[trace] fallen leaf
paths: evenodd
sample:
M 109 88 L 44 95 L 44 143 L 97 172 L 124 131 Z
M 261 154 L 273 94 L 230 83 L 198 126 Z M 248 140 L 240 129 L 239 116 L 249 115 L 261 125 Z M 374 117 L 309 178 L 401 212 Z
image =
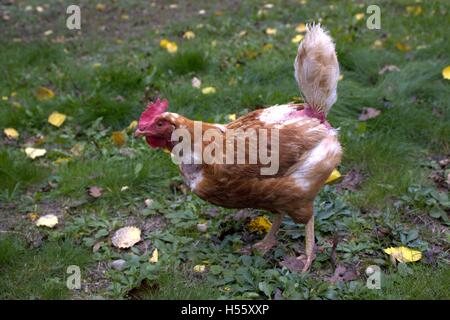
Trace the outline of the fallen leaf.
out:
M 269 3 L 268 3 L 264 5 L 264 8 L 269 9 L 271 9 L 275 6 L 273 4 Z
M 268 35 L 276 35 L 277 33 L 277 29 L 275 28 L 266 28 L 265 33 Z
M 40 157 L 46 154 L 46 149 L 41 149 L 37 148 L 27 147 L 25 150 L 26 156 L 32 159 L 34 159 L 38 157 Z
M 98 3 L 96 6 L 96 10 L 100 12 L 104 12 L 106 8 L 106 5 L 101 3 Z
M 378 117 L 380 115 L 381 111 L 377 109 L 368 107 L 370 108 L 365 108 L 363 109 L 361 114 L 358 119 L 360 121 L 366 121 L 370 119 Z
M 65 121 L 66 119 L 66 115 L 56 111 L 52 113 L 51 113 L 48 118 L 48 122 L 52 125 L 56 127 L 60 127 Z
M 282 259 L 284 260 L 280 262 L 280 265 L 285 267 L 289 270 L 294 273 L 302 272 L 304 266 L 304 262 L 296 257 L 292 256 L 286 256 Z
M 355 170 L 352 169 L 344 176 L 343 181 L 336 185 L 337 190 L 338 189 L 346 189 L 352 191 L 356 191 L 358 187 L 361 183 L 364 177 L 364 175 Z
M 16 129 L 12 128 L 5 128 L 4 131 L 5 136 L 11 139 L 18 139 L 19 137 L 19 133 Z
M 104 243 L 105 242 L 101 241 L 96 243 L 95 243 L 92 249 L 92 251 L 93 253 L 98 252 L 101 247 Z
M 159 258 L 159 255 L 158 250 L 159 249 L 155 248 L 149 260 L 150 263 L 157 263 Z
M 188 39 L 194 39 L 195 37 L 195 33 L 191 31 L 187 31 L 183 34 L 183 38 L 190 40 Z
M 37 98 L 39 101 L 43 101 L 52 99 L 55 95 L 53 91 L 51 89 L 44 87 L 40 87 L 36 90 L 35 94 Z
M 115 131 L 113 132 L 111 137 L 113 144 L 117 146 L 118 147 L 122 147 L 126 142 L 126 135 L 121 131 Z
M 350 281 L 356 279 L 358 276 L 357 272 L 351 268 L 348 268 L 342 265 L 338 265 L 335 270 L 333 276 L 328 278 L 327 280 L 333 283 L 340 281 Z
M 33 221 L 34 221 L 39 218 L 39 215 L 37 213 L 33 212 L 32 212 L 28 214 L 29 219 Z
M 43 226 L 47 227 L 52 228 L 58 224 L 58 217 L 52 214 L 48 214 L 44 216 L 42 216 L 36 221 L 36 225 L 39 226 Z
M 57 158 L 54 162 L 56 164 L 60 164 L 69 162 L 72 159 L 68 157 L 59 157 L 61 158 Z
M 295 44 L 299 43 L 304 37 L 303 35 L 299 34 L 297 35 L 291 39 L 291 42 Z
M 133 120 L 129 125 L 127 128 L 128 131 L 134 130 L 137 126 L 138 125 L 138 121 L 137 120 Z
M 301 23 L 297 25 L 295 29 L 296 31 L 297 32 L 302 33 L 306 32 L 307 29 L 305 24 L 303 23 Z
M 201 80 L 196 77 L 193 77 L 191 81 L 192 87 L 199 89 L 201 86 Z
M 358 21 L 364 18 L 364 13 L 358 13 L 354 15 L 356 16 L 355 17 L 357 21 Z
M 230 114 L 227 116 L 228 120 L 233 121 L 237 120 L 236 119 L 236 114 Z
M 325 184 L 328 184 L 340 178 L 341 176 L 340 172 L 336 169 L 334 169 L 328 178 L 325 182 Z
M 195 265 L 193 269 L 194 272 L 198 273 L 202 273 L 206 270 L 206 266 L 204 265 Z
M 377 39 L 378 40 L 375 40 L 372 46 L 372 47 L 377 48 L 382 48 L 383 46 L 383 42 L 381 40 Z
M 248 223 L 248 227 L 250 231 L 254 232 L 263 233 L 267 233 L 270 229 L 272 225 L 272 224 L 269 219 L 265 216 L 260 216 L 253 219 Z
M 393 65 L 387 65 L 383 67 L 379 72 L 380 75 L 382 75 L 387 72 L 399 72 L 400 70 L 397 66 Z
M 422 257 L 422 253 L 419 251 L 411 249 L 407 247 L 402 246 L 400 247 L 391 247 L 384 249 L 384 252 L 388 254 L 395 259 L 400 262 L 403 263 L 419 261 Z
M 101 67 L 103 65 L 101 63 L 97 62 L 95 63 L 93 63 L 92 66 L 94 69 L 97 69 Z
M 102 196 L 102 188 L 101 188 L 97 186 L 92 186 L 88 188 L 88 193 L 91 197 L 96 198 L 98 198 Z
M 123 227 L 115 232 L 114 236 L 112 238 L 112 243 L 115 247 L 122 248 L 127 248 L 131 247 L 140 241 L 141 241 L 141 231 L 139 228 L 135 227 Z
M 213 87 L 206 87 L 202 89 L 202 94 L 208 95 L 206 94 L 212 94 L 216 93 L 216 89 Z
M 120 18 L 122 19 L 120 20 L 127 21 L 129 20 L 129 16 L 124 14 L 123 16 L 122 14 Z
M 49 36 L 53 34 L 53 30 L 48 30 L 43 33 L 45 37 L 46 36 Z
M 267 44 L 265 44 L 262 48 L 262 52 L 266 52 L 272 50 L 273 48 L 273 44 L 269 43 Z
M 450 80 L 450 66 L 445 67 L 442 71 L 442 75 L 444 79 L 449 80 Z
M 204 233 L 206 232 L 208 228 L 208 224 L 206 223 L 200 223 L 198 224 L 197 225 L 197 230 L 200 232 Z
M 407 13 L 411 14 L 416 15 L 416 16 L 421 14 L 423 11 L 422 7 L 420 6 L 407 6 L 406 9 Z
M 411 51 L 412 47 L 407 44 L 397 42 L 395 45 L 398 50 L 406 52 Z
M 144 202 L 146 206 L 147 207 L 151 207 L 153 205 L 154 201 L 153 199 L 145 199 Z
M 122 186 L 120 191 L 123 192 L 128 190 L 130 188 L 127 186 L 123 186 L 123 188 Z

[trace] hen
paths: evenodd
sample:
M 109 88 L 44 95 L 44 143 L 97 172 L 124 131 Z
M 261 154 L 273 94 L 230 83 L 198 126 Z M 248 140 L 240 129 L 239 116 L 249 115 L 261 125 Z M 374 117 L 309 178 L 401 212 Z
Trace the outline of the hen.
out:
M 306 224 L 305 233 L 305 255 L 298 258 L 303 261 L 303 271 L 308 271 L 314 258 L 314 226 L 313 203 L 315 197 L 333 170 L 340 163 L 342 151 L 336 132 L 326 120 L 326 116 L 337 97 L 337 83 L 339 76 L 339 67 L 332 38 L 318 25 L 308 26 L 303 42 L 299 44 L 297 56 L 294 63 L 296 79 L 305 99 L 305 104 L 284 104 L 254 111 L 226 125 L 193 121 L 174 113 L 167 112 L 168 102 L 158 100 L 148 106 L 141 116 L 135 136 L 145 136 L 146 141 L 153 148 L 162 148 L 170 150 L 174 160 L 178 161 L 181 173 L 185 182 L 196 195 L 213 204 L 229 208 L 251 208 L 267 210 L 273 213 L 275 217 L 270 230 L 264 239 L 254 246 L 264 252 L 276 244 L 276 235 L 284 215 L 288 215 L 297 223 Z

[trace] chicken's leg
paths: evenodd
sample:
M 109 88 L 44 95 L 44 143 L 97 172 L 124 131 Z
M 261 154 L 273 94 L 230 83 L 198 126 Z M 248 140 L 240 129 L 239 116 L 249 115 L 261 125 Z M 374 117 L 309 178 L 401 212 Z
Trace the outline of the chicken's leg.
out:
M 255 244 L 253 247 L 260 251 L 264 253 L 270 249 L 277 244 L 277 242 L 276 235 L 280 227 L 284 214 L 276 214 L 273 222 L 271 227 L 269 231 L 263 240 Z
M 307 223 L 305 229 L 305 249 L 306 259 L 302 272 L 307 272 L 309 269 L 315 257 L 314 256 L 315 239 L 314 234 L 314 216 L 311 216 L 310 220 Z

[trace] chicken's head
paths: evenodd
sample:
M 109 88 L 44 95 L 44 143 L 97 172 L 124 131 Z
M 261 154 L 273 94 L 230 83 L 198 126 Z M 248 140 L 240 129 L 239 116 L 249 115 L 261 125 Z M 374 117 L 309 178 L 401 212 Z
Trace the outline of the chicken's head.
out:
M 171 136 L 174 129 L 173 125 L 161 115 L 168 109 L 168 101 L 157 99 L 156 102 L 148 104 L 147 109 L 142 113 L 138 123 L 138 127 L 135 133 L 135 137 L 145 136 L 147 143 L 154 148 L 169 148 L 171 141 Z

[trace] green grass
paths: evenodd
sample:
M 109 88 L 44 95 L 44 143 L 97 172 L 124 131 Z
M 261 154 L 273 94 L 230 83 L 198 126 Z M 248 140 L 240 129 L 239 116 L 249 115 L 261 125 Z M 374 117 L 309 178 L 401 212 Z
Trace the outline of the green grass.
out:
M 450 6 L 441 0 L 412 4 L 408 1 L 382 1 L 382 30 L 372 31 L 365 28 L 365 19 L 357 21 L 354 15 L 364 11 L 370 0 L 358 5 L 352 1 L 308 1 L 305 6 L 296 1 L 274 2 L 274 9 L 264 9 L 261 1 L 247 1 L 239 7 L 227 2 L 215 5 L 200 1 L 179 4 L 179 9 L 160 8 L 149 11 L 145 2 L 108 3 L 106 12 L 97 12 L 94 3 L 85 0 L 80 2 L 84 11 L 82 35 L 61 27 L 66 2 L 51 1 L 43 14 L 24 11 L 25 1 L 6 7 L 15 25 L 5 22 L 4 35 L 0 41 L 0 128 L 13 127 L 21 134 L 17 142 L 0 137 L 0 217 L 8 220 L 8 229 L 28 234 L 36 228 L 26 217 L 31 211 L 43 216 L 50 204 L 63 212 L 64 223 L 54 230 L 38 232 L 48 237 L 40 248 L 32 250 L 24 240 L 9 237 L 2 238 L 0 256 L 10 277 L 1 276 L 1 298 L 69 298 L 73 295 L 63 288 L 64 266 L 72 258 L 84 265 L 92 258 L 106 264 L 115 259 L 127 257 L 133 265 L 123 272 L 105 272 L 112 289 L 105 292 L 90 292 L 87 296 L 106 295 L 121 299 L 144 278 L 145 270 L 154 268 L 157 285 L 143 294 L 148 299 L 171 298 L 273 298 L 277 288 L 285 299 L 378 298 L 401 299 L 448 298 L 448 235 L 440 231 L 449 226 L 444 217 L 449 208 L 448 199 L 428 177 L 433 169 L 448 175 L 448 170 L 429 160 L 430 156 L 448 157 L 450 153 L 450 81 L 442 79 L 441 70 L 450 64 L 447 19 Z M 338 191 L 332 186 L 326 187 L 316 202 L 316 234 L 320 252 L 310 275 L 292 274 L 279 266 L 282 256 L 298 254 L 297 244 L 303 241 L 303 228 L 286 221 L 280 233 L 280 248 L 265 257 L 240 255 L 239 249 L 255 240 L 247 234 L 244 222 L 223 221 L 236 211 L 220 209 L 217 219 L 204 214 L 213 207 L 177 187 L 180 181 L 177 168 L 163 152 L 149 149 L 142 141 L 133 139 L 129 124 L 137 118 L 148 102 L 160 96 L 169 100 L 170 110 L 196 120 L 226 123 L 228 114 L 242 115 L 254 109 L 295 100 L 300 96 L 293 74 L 295 24 L 320 19 L 335 40 L 343 78 L 338 85 L 338 99 L 329 115 L 330 124 L 340 129 L 340 139 L 344 148 L 344 157 L 339 169 L 344 175 L 354 168 L 365 176 L 357 192 Z M 351 283 L 333 285 L 325 280 L 333 272 L 330 260 L 332 239 L 337 232 L 343 237 L 335 253 L 342 264 L 355 265 L 379 264 L 387 274 L 384 288 L 378 292 L 367 292 L 363 275 Z M 110 246 L 108 240 L 119 226 L 134 224 L 143 228 L 161 214 L 166 219 L 163 227 L 143 231 L 142 237 L 160 250 L 160 261 L 156 266 L 148 264 L 149 252 L 138 249 L 120 251 Z M 391 265 L 383 248 L 404 245 L 424 251 L 437 249 L 438 269 L 419 261 L 412 266 L 413 273 L 404 277 Z M 59 129 L 47 124 L 47 117 L 53 110 L 64 113 L 69 117 Z M 40 85 L 53 89 L 56 97 L 47 101 L 38 101 L 34 92 Z M 48 149 L 46 156 L 33 160 L 27 158 L 22 150 L 28 146 Z M 356 120 L 364 107 L 380 109 L 381 115 L 366 122 Z M 202 87 L 214 86 L 216 94 L 204 95 L 190 84 L 194 76 L 202 80 Z M 162 38 L 178 43 L 178 53 L 170 54 L 158 45 Z M 113 131 L 123 131 L 127 138 L 124 147 L 115 146 L 110 138 Z M 91 186 L 100 186 L 104 192 L 98 200 L 89 197 L 85 189 Z M 190 271 L 197 264 L 204 264 L 208 271 L 199 277 Z M 419 4 L 424 11 L 418 15 L 408 14 L 405 7 Z M 396 65 L 401 71 L 378 74 L 385 65 Z M 195 224 L 207 221 L 208 234 L 198 233 Z M 276 36 L 267 36 L 264 31 L 267 27 L 278 28 Z M 409 52 L 397 50 L 397 42 L 412 46 Z M 195 32 L 195 39 L 187 40 L 181 36 L 188 30 Z M 60 157 L 71 158 L 67 164 L 54 163 Z M 105 242 L 97 252 L 92 253 L 92 245 Z M 382 40 L 382 48 L 372 48 L 375 40 Z M 144 199 L 154 199 L 154 204 L 146 208 Z M 55 34 L 45 37 L 42 32 L 52 29 Z M 119 18 L 123 13 L 131 16 L 127 22 Z M 206 9 L 207 15 L 198 15 L 199 9 Z M 32 264 L 32 268 L 22 268 L 23 263 Z M 65 41 L 53 41 L 63 35 Z
M 0 237 L 0 299 L 65 299 L 71 297 L 71 291 L 66 287 L 67 267 L 71 265 L 76 265 L 80 267 L 82 278 L 86 270 L 85 268 L 92 261 L 89 252 L 71 241 L 51 241 L 43 243 L 41 247 L 36 249 L 29 248 L 25 241 L 21 238 L 17 236 L 4 236 L 3 233 Z

